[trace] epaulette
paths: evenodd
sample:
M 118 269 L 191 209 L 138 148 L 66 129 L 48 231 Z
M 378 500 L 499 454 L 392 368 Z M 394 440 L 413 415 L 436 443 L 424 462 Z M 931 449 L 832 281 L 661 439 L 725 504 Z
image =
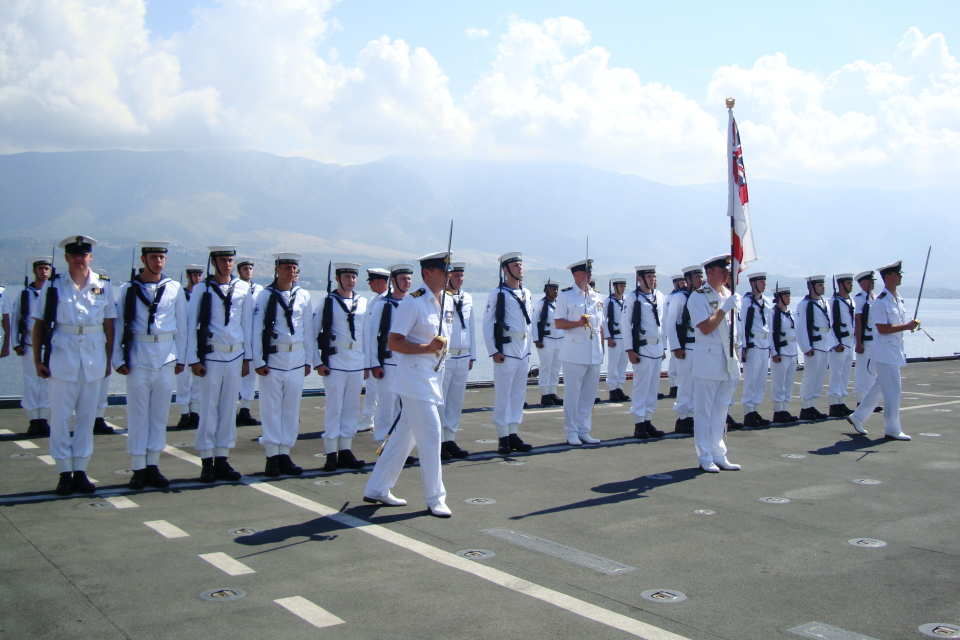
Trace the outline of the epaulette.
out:
M 411 294 L 410 295 L 414 298 L 418 298 L 425 294 L 426 291 L 425 288 L 421 288 Z
M 882 299 L 886 296 L 887 292 L 885 291 L 883 291 L 878 297 L 877 295 L 877 299 Z
M 698 289 L 697 288 L 697 292 L 705 294 L 711 292 L 712 288 L 707 285 L 705 285 Z
M 98 276 L 101 281 L 110 282 L 110 277 L 105 275 L 100 275 Z
M 564 292 L 572 290 L 573 287 L 571 286 L 560 290 Z

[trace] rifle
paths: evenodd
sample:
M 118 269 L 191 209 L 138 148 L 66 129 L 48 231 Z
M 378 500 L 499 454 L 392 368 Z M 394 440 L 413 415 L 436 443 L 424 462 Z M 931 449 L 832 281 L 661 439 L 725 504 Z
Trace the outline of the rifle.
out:
M 133 325 L 135 318 L 137 297 L 134 289 L 137 285 L 132 278 L 125 293 L 123 312 L 123 328 L 121 340 L 122 353 L 124 365 L 129 369 L 131 368 L 131 355 L 133 340 Z
M 212 348 L 206 343 L 212 334 L 208 331 L 211 318 L 212 295 L 209 289 L 211 285 L 208 277 L 200 302 L 198 313 L 197 330 L 197 354 L 198 360 L 201 365 L 205 365 L 205 358 L 207 354 L 212 352 Z
M 25 264 L 24 284 L 24 288 L 21 293 L 20 300 L 18 324 L 17 329 L 18 345 L 22 347 L 25 345 L 27 329 L 27 312 L 29 305 L 29 293 L 28 289 L 29 283 L 27 272 L 27 268 L 30 263 L 29 258 Z
M 332 344 L 336 341 L 336 336 L 332 334 L 333 310 L 331 295 L 332 279 L 331 271 L 332 267 L 332 261 L 328 261 L 327 296 L 325 299 L 321 317 L 321 329 L 317 336 L 319 350 L 321 355 L 321 364 L 329 368 L 329 357 L 337 353 L 337 348 Z
M 267 364 L 269 355 L 277 352 L 277 347 L 272 344 L 272 340 L 277 338 L 278 334 L 274 330 L 276 319 L 278 298 L 279 296 L 275 288 L 277 282 L 275 278 L 273 283 L 268 287 L 270 294 L 264 314 L 263 329 L 261 337 L 262 350 L 264 365 Z
M 544 336 L 550 335 L 550 331 L 547 327 L 547 318 L 550 304 L 547 298 L 551 283 L 549 277 L 547 284 L 544 288 L 544 298 L 537 324 L 537 335 L 542 343 Z
M 43 327 L 44 333 L 42 342 L 40 346 L 41 350 L 41 361 L 49 370 L 52 347 L 52 338 L 56 323 L 58 303 L 58 291 L 52 282 L 46 294 L 43 322 Z
M 505 332 L 509 330 L 509 326 L 505 324 L 505 295 L 503 289 L 504 284 L 503 267 L 501 263 L 500 270 L 499 284 L 495 311 L 494 328 L 494 336 L 495 348 L 497 352 L 502 354 L 504 345 L 513 341 L 510 336 L 505 335 Z

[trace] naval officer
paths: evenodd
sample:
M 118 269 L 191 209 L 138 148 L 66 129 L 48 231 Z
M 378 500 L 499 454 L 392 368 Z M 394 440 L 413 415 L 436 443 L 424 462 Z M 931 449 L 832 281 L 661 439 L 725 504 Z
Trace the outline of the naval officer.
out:
M 170 484 L 159 470 L 160 453 L 166 448 L 166 432 L 170 401 L 175 383 L 175 376 L 184 370 L 186 358 L 186 299 L 180 284 L 163 275 L 169 243 L 164 241 L 144 241 L 140 243 L 143 271 L 121 286 L 117 303 L 118 328 L 116 332 L 117 342 L 113 352 L 113 366 L 118 373 L 126 377 L 128 429 L 127 447 L 133 473 L 129 488 L 138 491 L 146 486 L 165 488 Z
M 363 402 L 357 432 L 366 432 L 374 429 L 374 419 L 377 411 L 379 380 L 370 375 L 368 368 L 365 373 Z M 390 274 L 388 270 L 380 268 L 367 268 L 367 281 L 369 289 L 374 295 L 368 301 L 367 305 L 368 311 L 372 311 L 387 292 Z
M 700 288 L 703 283 L 703 269 L 701 265 L 692 265 L 683 269 L 686 286 L 679 290 L 669 308 L 669 314 L 665 320 L 671 351 L 672 361 L 676 363 L 677 392 L 673 408 L 677 416 L 675 424 L 675 432 L 690 435 L 694 434 L 694 379 L 692 369 L 692 354 L 696 347 L 696 331 L 691 319 L 688 305 L 690 294 Z
M 804 355 L 804 368 L 800 387 L 801 409 L 799 416 L 800 420 L 823 420 L 829 417 L 816 408 L 816 401 L 820 397 L 827 373 L 828 355 L 836 345 L 836 339 L 831 327 L 828 307 L 823 299 L 825 275 L 815 275 L 806 278 L 808 293 L 798 305 L 796 311 L 796 333 L 798 348 Z
M 847 419 L 859 433 L 866 434 L 865 424 L 882 397 L 885 438 L 897 440 L 911 440 L 910 436 L 903 433 L 900 420 L 901 385 L 900 368 L 906 365 L 906 356 L 903 344 L 903 331 L 913 331 L 921 325 L 917 319 L 908 320 L 904 302 L 897 291 L 902 281 L 902 261 L 896 261 L 877 269 L 884 283 L 884 288 L 871 306 L 875 335 L 871 366 L 875 368 L 876 378 L 859 406 Z
M 624 393 L 622 388 L 626 380 L 626 371 L 629 361 L 624 344 L 622 328 L 622 317 L 625 306 L 624 294 L 627 284 L 626 279 L 617 278 L 610 281 L 610 293 L 604 302 L 605 334 L 608 348 L 606 381 L 610 402 L 626 402 L 632 399 Z
M 69 495 L 74 492 L 93 493 L 96 489 L 85 474 L 93 449 L 93 427 L 101 381 L 109 375 L 114 342 L 114 322 L 116 310 L 111 286 L 90 269 L 93 248 L 98 242 L 87 236 L 80 235 L 67 237 L 58 244 L 64 250 L 69 272 L 47 283 L 33 307 L 31 314 L 35 321 L 33 329 L 34 361 L 38 376 L 49 380 L 51 416 L 50 455 L 54 460 L 60 477 L 56 490 L 57 495 Z M 69 423 L 75 415 L 72 437 Z
M 556 328 L 554 323 L 556 300 L 559 294 L 559 284 L 548 279 L 544 286 L 544 297 L 534 303 L 531 327 L 533 332 L 532 339 L 537 351 L 539 360 L 538 377 L 538 385 L 541 395 L 541 406 L 563 406 L 563 400 L 557 396 L 561 368 L 560 349 L 564 335 L 563 331 Z
M 465 458 L 470 454 L 458 446 L 455 440 L 459 427 L 467 382 L 467 377 L 476 360 L 475 339 L 475 327 L 472 296 L 463 290 L 466 262 L 451 262 L 446 294 L 455 311 L 449 339 L 448 350 L 442 389 L 443 404 L 441 410 L 442 437 L 441 446 L 441 460 Z
M 633 396 L 631 410 L 635 424 L 634 437 L 638 439 L 659 438 L 665 434 L 651 423 L 656 408 L 662 361 L 665 357 L 665 345 L 663 325 L 664 297 L 656 288 L 656 265 L 641 265 L 635 267 L 636 277 L 636 289 L 627 296 L 622 322 L 626 342 L 625 346 L 628 357 L 633 366 Z
M 771 421 L 762 417 L 757 409 L 763 401 L 772 346 L 771 327 L 773 316 L 771 303 L 764 295 L 767 280 L 765 272 L 758 272 L 749 276 L 750 291 L 743 296 L 739 330 L 745 343 L 740 351 L 743 364 L 743 390 L 741 398 L 744 415 L 744 426 L 760 427 L 769 425 Z
M 23 382 L 23 393 L 20 406 L 27 412 L 29 423 L 27 435 L 33 437 L 46 436 L 50 435 L 50 404 L 48 380 L 39 377 L 34 363 L 32 335 L 35 320 L 31 314 L 41 290 L 51 276 L 52 256 L 38 256 L 30 260 L 34 280 L 26 285 L 19 297 L 14 298 L 10 315 L 15 326 L 11 328 L 11 342 L 15 353 L 22 358 Z
M 771 377 L 771 397 L 774 407 L 773 423 L 789 423 L 797 421 L 798 417 L 790 414 L 789 410 L 798 362 L 798 351 L 796 335 L 796 322 L 790 309 L 791 287 L 782 286 L 775 288 L 771 340 L 772 338 Z
M 831 327 L 837 343 L 833 350 L 828 353 L 828 366 L 829 370 L 828 395 L 830 405 L 828 413 L 829 417 L 845 417 L 853 412 L 845 403 L 845 399 L 849 394 L 847 388 L 850 381 L 856 344 L 855 329 L 855 306 L 850 296 L 853 286 L 853 273 L 835 274 L 836 290 L 830 300 L 831 310 Z
M 600 370 L 604 354 L 604 313 L 602 297 L 589 284 L 592 273 L 592 259 L 584 259 L 569 265 L 574 281 L 574 287 L 562 290 L 556 302 L 555 327 L 565 332 L 560 349 L 560 357 L 563 364 L 565 390 L 564 407 L 564 426 L 568 444 L 575 446 L 600 443 L 599 439 L 591 436 L 593 406 L 599 384 Z
M 389 348 L 398 359 L 397 374 L 392 383 L 392 390 L 399 395 L 402 406 L 401 418 L 395 432 L 388 440 L 372 471 L 364 492 L 364 501 L 392 506 L 404 506 L 406 501 L 395 496 L 391 492 L 414 445 L 418 446 L 425 501 L 431 515 L 442 518 L 451 517 L 451 512 L 445 503 L 446 491 L 443 484 L 440 457 L 441 434 L 442 430 L 439 409 L 443 402 L 442 383 L 449 336 L 453 326 L 455 311 L 445 288 L 450 253 L 445 251 L 426 255 L 418 259 L 423 285 L 401 301 L 394 314 L 390 329 Z
M 262 423 L 251 415 L 250 407 L 256 395 L 257 380 L 260 376 L 250 374 L 241 378 L 239 392 L 239 408 L 236 419 L 237 426 L 255 426 Z M 255 265 L 254 258 L 243 257 L 238 259 L 236 263 L 237 273 L 240 280 L 248 285 L 251 306 L 255 304 L 254 301 L 259 293 L 263 290 L 263 286 L 252 281 Z

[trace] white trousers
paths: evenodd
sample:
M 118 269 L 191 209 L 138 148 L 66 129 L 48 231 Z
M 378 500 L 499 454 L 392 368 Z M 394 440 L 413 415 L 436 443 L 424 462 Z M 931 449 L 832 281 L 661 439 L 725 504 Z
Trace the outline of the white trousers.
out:
M 377 380 L 378 394 L 378 404 L 375 421 L 374 439 L 381 442 L 386 436 L 401 410 L 399 396 L 391 390 L 391 377 L 396 374 L 396 366 L 383 366 L 384 375 L 382 379 Z M 399 422 L 396 427 L 399 428 Z
M 520 359 L 507 357 L 503 363 L 493 363 L 495 396 L 493 418 L 500 437 L 508 436 L 508 426 L 521 424 L 523 417 L 523 407 L 526 391 L 528 358 Z
M 615 340 L 616 346 L 607 348 L 607 366 L 606 385 L 609 392 L 615 389 L 621 389 L 626 380 L 627 365 L 629 364 L 629 359 L 624 348 L 623 339 Z
M 641 357 L 640 362 L 632 365 L 633 377 L 631 412 L 634 416 L 636 423 L 651 419 L 657 407 L 657 395 L 659 386 L 662 358 Z
M 126 377 L 128 430 L 127 451 L 131 456 L 142 457 L 151 452 L 159 453 L 166 447 L 166 433 L 170 404 L 175 378 L 175 363 L 171 362 L 159 370 L 135 366 Z M 135 460 L 132 469 L 144 469 L 145 462 Z
M 817 400 L 821 395 L 827 372 L 828 362 L 828 353 L 815 350 L 813 356 L 805 357 L 804 362 L 804 368 L 800 388 L 801 408 L 807 408 L 814 407 Z
M 590 365 L 567 362 L 563 362 L 565 392 L 563 409 L 564 419 L 564 429 L 567 434 L 588 435 L 592 427 L 592 413 L 599 384 L 601 364 Z
M 299 415 L 305 375 L 303 368 L 297 368 L 287 371 L 269 369 L 267 376 L 261 376 L 260 385 L 260 408 L 262 432 L 259 442 L 266 450 L 267 458 L 288 452 L 296 443 L 299 432 Z
M 361 392 L 363 384 L 363 371 L 349 371 L 331 370 L 329 375 L 323 377 L 325 394 L 324 439 L 352 438 L 356 435 L 359 417 Z
M 775 362 L 771 360 L 771 398 L 775 406 L 775 411 L 789 411 L 787 406 L 791 401 L 793 388 L 795 381 L 798 360 L 798 356 L 792 356 L 782 355 L 779 363 Z M 780 409 L 777 405 L 781 405 Z
M 55 378 L 48 378 L 51 403 L 51 434 L 49 440 L 50 456 L 57 461 L 58 471 L 85 470 L 85 464 L 77 469 L 76 458 L 88 459 L 93 453 L 93 428 L 101 383 L 110 378 L 105 378 L 87 382 L 82 365 L 78 374 L 78 381 L 67 381 Z M 70 435 L 70 424 L 75 415 L 73 436 Z M 59 462 L 74 459 L 72 466 Z
M 21 400 L 21 407 L 27 411 L 30 419 L 48 418 L 50 414 L 49 381 L 37 375 L 33 357 L 33 346 L 24 345 L 25 352 L 21 359 L 23 371 L 23 392 Z
M 900 376 L 900 366 L 891 364 L 881 363 L 871 360 L 870 367 L 875 370 L 876 378 L 853 415 L 865 425 L 882 397 L 883 403 L 884 431 L 888 434 L 895 435 L 902 431 L 900 420 L 901 392 L 902 382 Z
M 541 349 L 536 349 L 539 359 L 538 385 L 540 388 L 541 395 L 556 393 L 559 382 L 561 367 L 561 362 L 559 357 L 561 340 L 546 338 L 543 341 L 544 347 Z M 498 365 L 494 364 L 495 372 Z M 507 358 L 508 362 L 512 358 Z
M 678 419 L 692 417 L 694 412 L 694 378 L 692 370 L 692 363 L 693 353 L 689 350 L 685 350 L 685 358 L 679 360 L 675 357 L 671 358 L 671 361 L 676 363 L 677 379 L 677 397 L 673 407 L 674 410 L 677 414 Z
M 736 380 L 726 380 L 722 381 L 696 378 L 694 393 L 695 398 L 694 437 L 698 461 L 703 467 L 713 462 L 725 460 L 727 449 L 724 441 L 725 425 L 728 407 L 736 386 Z
M 670 387 L 678 386 L 677 379 L 678 381 L 678 363 L 675 357 L 674 359 L 672 350 L 668 352 L 667 377 Z
M 745 414 L 754 411 L 763 402 L 771 349 L 767 348 L 749 348 L 747 352 L 747 358 L 743 365 L 743 389 L 741 400 Z
M 358 424 L 358 428 L 363 429 L 369 429 L 373 427 L 378 405 L 378 393 L 380 386 L 380 381 L 370 376 L 364 382 L 365 387 L 360 418 Z
M 445 500 L 446 493 L 442 480 L 440 457 L 441 427 L 438 406 L 432 402 L 402 396 L 403 412 L 396 430 L 387 442 L 381 455 L 376 462 L 365 488 L 365 495 L 374 497 L 386 495 L 396 484 L 405 462 L 415 444 L 418 448 L 421 474 L 424 487 L 424 499 L 428 506 Z
M 443 429 L 455 434 L 458 430 L 460 422 L 471 358 L 467 357 L 450 359 L 445 362 L 442 386 L 443 405 L 439 407 Z
M 871 363 L 873 351 L 872 344 L 868 341 L 864 347 L 864 354 L 856 354 L 856 366 L 854 369 L 854 392 L 857 402 L 861 402 L 867 391 L 876 379 L 876 374 L 875 369 Z
M 241 378 L 239 389 L 240 407 L 249 409 L 255 397 L 258 375 L 257 375 L 251 371 L 251 374 L 245 377 Z
M 236 400 L 238 396 L 242 370 L 242 357 L 229 362 L 207 360 L 205 364 L 206 373 L 200 380 L 200 421 L 194 447 L 201 453 L 201 457 L 226 456 L 236 443 Z
M 841 404 L 849 394 L 847 389 L 851 378 L 854 358 L 854 348 L 844 347 L 843 353 L 839 353 L 835 350 L 828 352 L 829 375 L 828 392 L 832 404 Z
M 101 385 L 98 390 L 98 398 L 96 412 L 96 417 L 104 417 L 106 409 L 108 405 L 108 397 L 110 382 L 110 377 L 105 377 L 101 379 Z
M 181 373 L 176 375 L 177 392 L 176 393 L 176 401 L 182 414 L 193 412 L 199 412 L 200 384 L 200 378 L 193 375 L 190 367 L 185 367 Z

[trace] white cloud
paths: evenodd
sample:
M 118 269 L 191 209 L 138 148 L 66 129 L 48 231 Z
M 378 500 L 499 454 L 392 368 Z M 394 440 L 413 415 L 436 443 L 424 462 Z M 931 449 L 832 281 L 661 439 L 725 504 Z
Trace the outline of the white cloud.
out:
M 478 28 L 471 27 L 466 30 L 466 34 L 469 39 L 476 39 L 485 38 L 490 36 L 490 32 L 486 29 Z

